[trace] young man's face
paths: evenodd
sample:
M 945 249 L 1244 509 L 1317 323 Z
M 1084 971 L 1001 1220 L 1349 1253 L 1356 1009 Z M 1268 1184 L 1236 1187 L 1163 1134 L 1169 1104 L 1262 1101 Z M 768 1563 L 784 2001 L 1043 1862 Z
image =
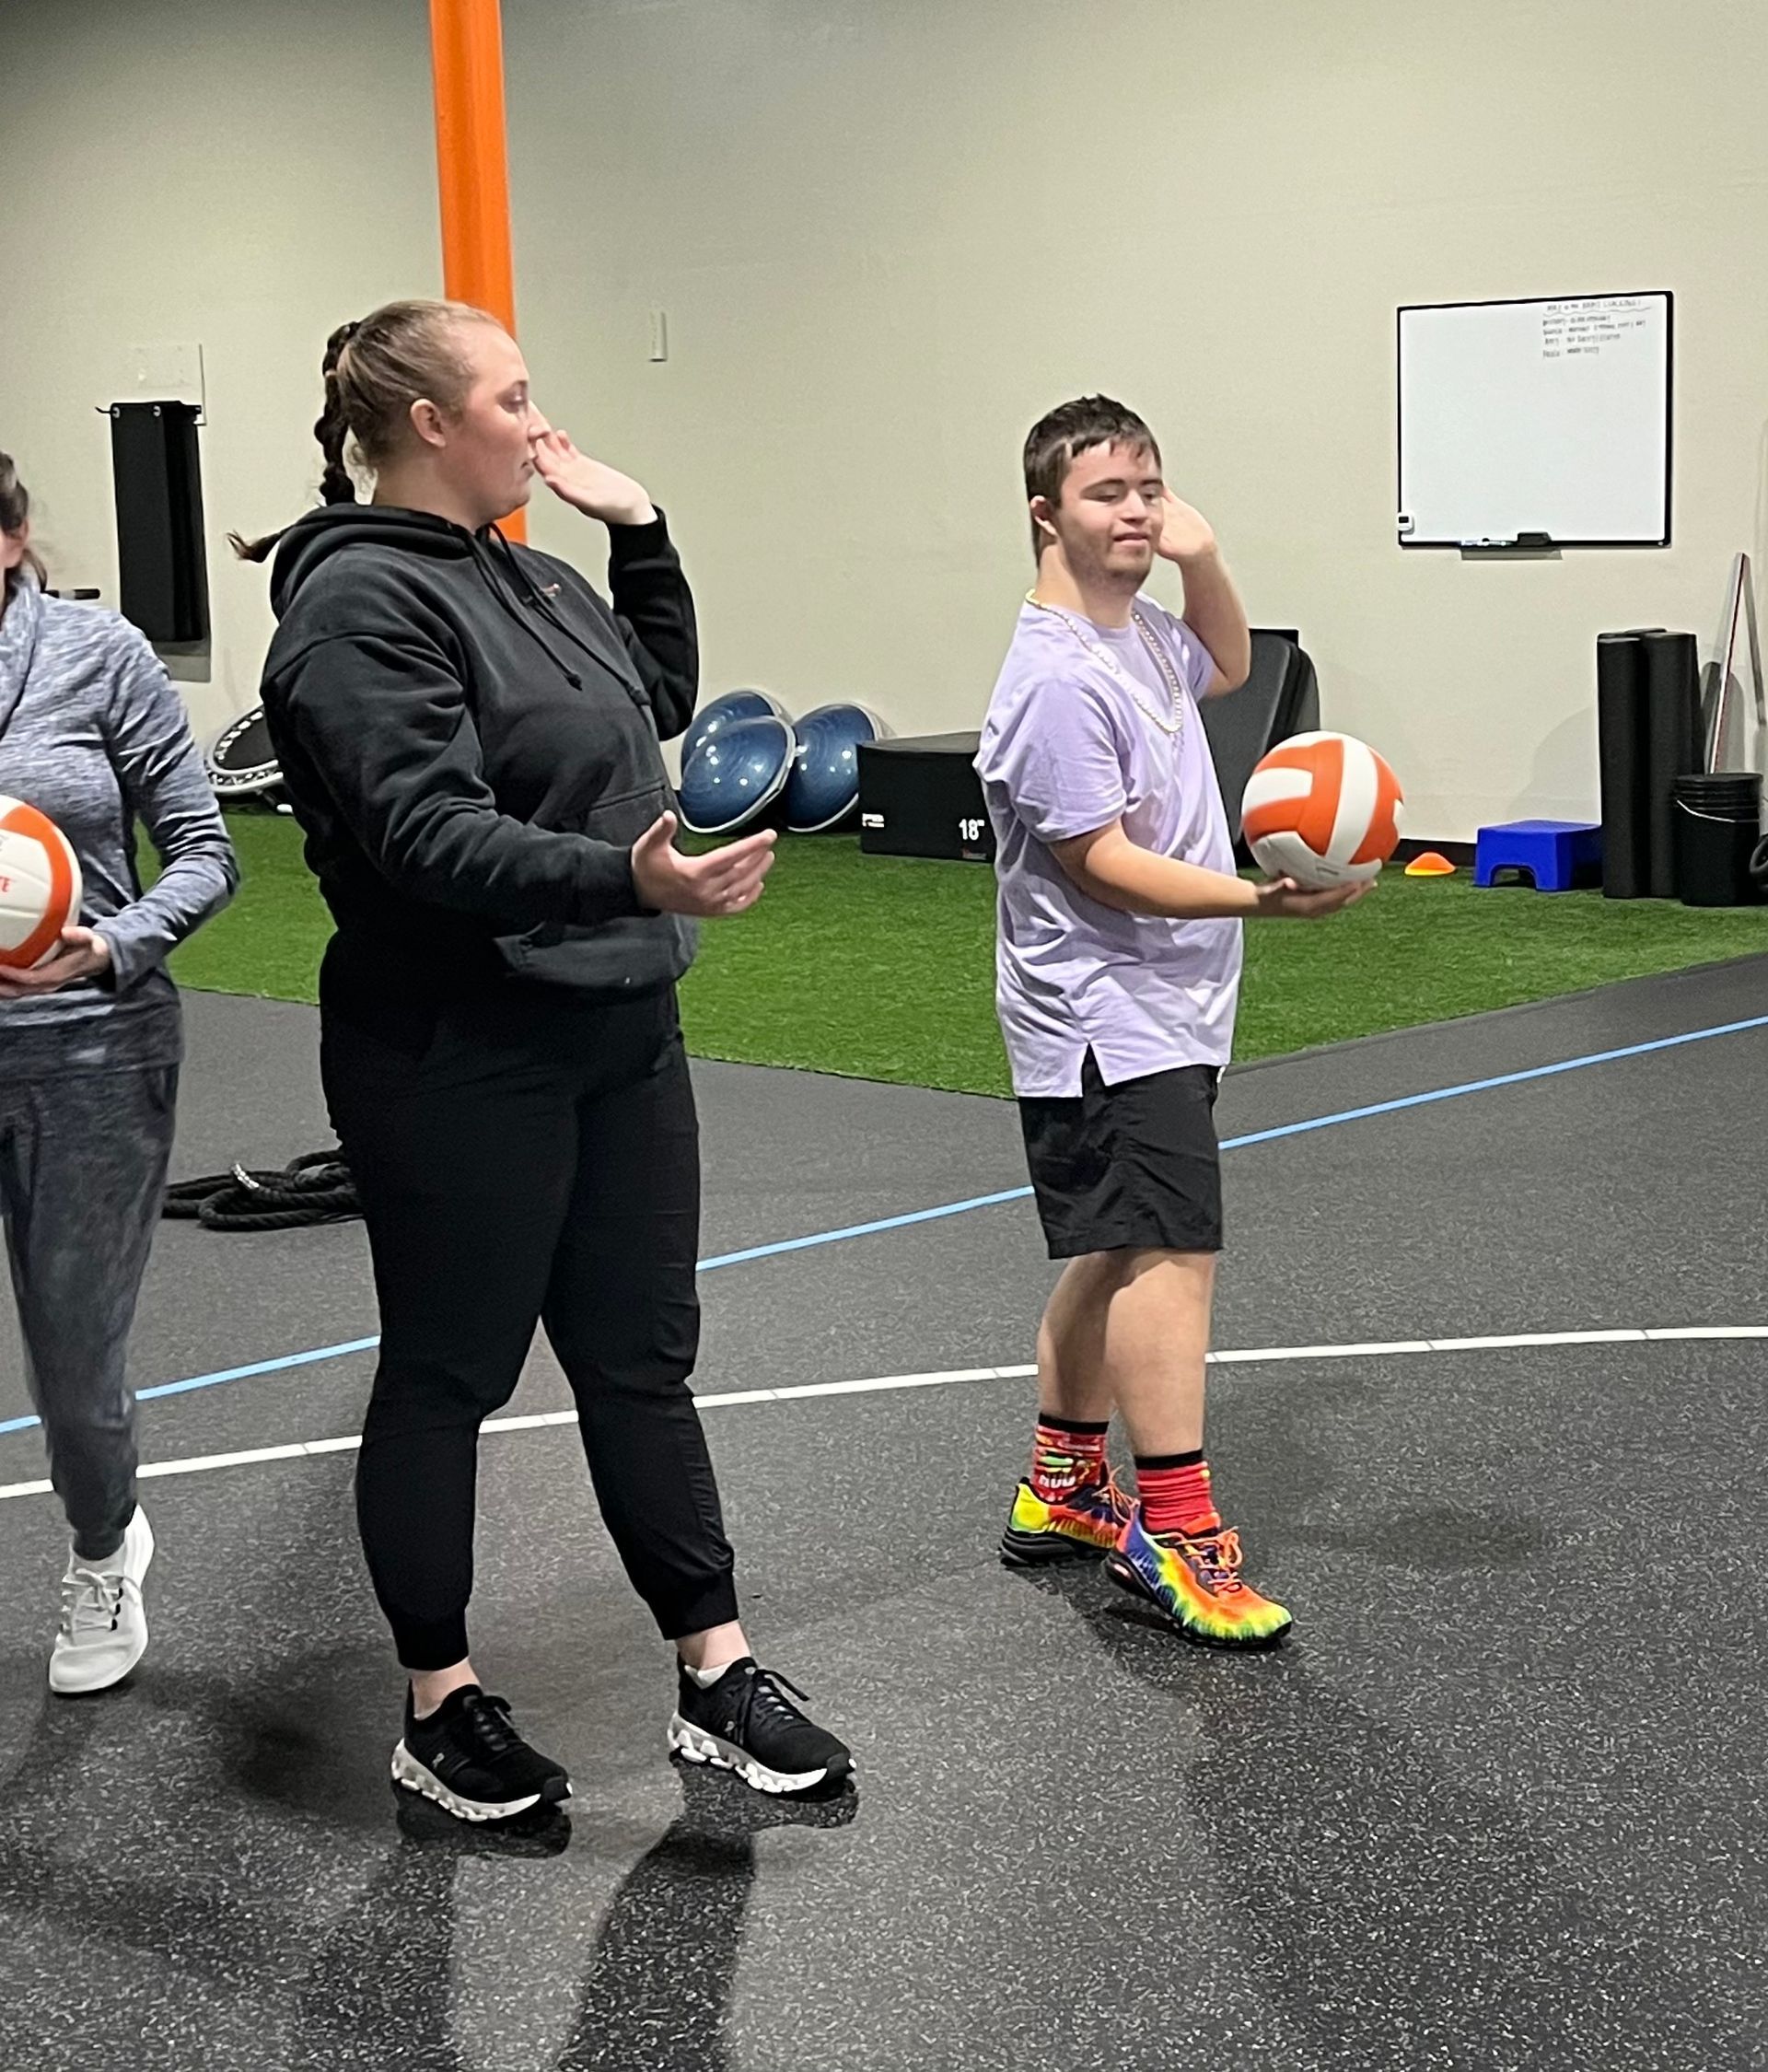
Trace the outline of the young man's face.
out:
M 1090 448 L 1073 460 L 1055 505 L 1044 498 L 1033 499 L 1033 515 L 1048 522 L 1063 547 L 1070 569 L 1080 577 L 1111 577 L 1139 587 L 1151 569 L 1162 527 L 1164 486 L 1158 460 L 1152 448 L 1113 444 Z

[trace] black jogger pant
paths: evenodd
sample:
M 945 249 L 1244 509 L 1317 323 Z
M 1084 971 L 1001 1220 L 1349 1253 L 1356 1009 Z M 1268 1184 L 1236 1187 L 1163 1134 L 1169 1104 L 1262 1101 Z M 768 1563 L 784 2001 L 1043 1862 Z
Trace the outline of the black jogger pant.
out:
M 508 1401 L 541 1321 L 575 1393 L 586 1454 L 601 1512 L 634 1585 L 669 1638 L 702 1630 L 737 1617 L 732 1560 L 704 1438 L 687 1379 L 697 1354 L 698 1125 L 672 991 L 602 1006 L 529 986 L 458 1003 L 368 1013 L 325 999 L 321 1065 L 328 1104 L 364 1205 L 380 1311 L 382 1345 L 357 1468 L 358 1516 L 370 1574 L 405 1668 L 445 1669 L 467 1655 L 479 1424 Z

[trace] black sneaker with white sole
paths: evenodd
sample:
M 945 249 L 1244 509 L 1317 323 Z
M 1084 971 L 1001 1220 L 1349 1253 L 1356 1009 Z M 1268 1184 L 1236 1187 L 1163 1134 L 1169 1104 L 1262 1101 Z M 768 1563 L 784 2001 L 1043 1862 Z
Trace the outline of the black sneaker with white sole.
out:
M 487 1694 L 476 1683 L 455 1691 L 429 1717 L 416 1720 L 408 1689 L 403 1738 L 393 1752 L 391 1774 L 396 1784 L 436 1802 L 459 1819 L 476 1822 L 509 1820 L 540 1805 L 560 1803 L 570 1797 L 570 1781 L 563 1767 L 528 1745 L 514 1728 L 506 1700 Z
M 751 1656 L 736 1661 L 711 1686 L 703 1688 L 683 1664 L 680 1669 L 678 1706 L 669 1729 L 669 1748 L 689 1762 L 730 1769 L 755 1789 L 774 1795 L 835 1787 L 852 1773 L 852 1752 L 840 1740 L 809 1719 L 794 1701 L 806 1695 L 781 1675 L 760 1667 Z

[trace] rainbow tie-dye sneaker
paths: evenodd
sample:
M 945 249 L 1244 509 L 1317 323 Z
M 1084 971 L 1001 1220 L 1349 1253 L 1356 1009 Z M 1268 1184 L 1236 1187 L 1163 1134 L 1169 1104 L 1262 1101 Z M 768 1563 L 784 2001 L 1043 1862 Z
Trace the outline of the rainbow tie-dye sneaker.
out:
M 1028 1480 L 1019 1481 L 1001 1547 L 1001 1560 L 1008 1566 L 1028 1566 L 1103 1554 L 1116 1545 L 1132 1506 L 1111 1477 L 1080 1485 L 1062 1498 L 1048 1502 L 1038 1496 Z
M 1240 1576 L 1241 1552 L 1238 1533 L 1226 1527 L 1192 1538 L 1180 1534 L 1152 1535 L 1144 1529 L 1141 1505 L 1134 1506 L 1105 1564 L 1108 1576 L 1122 1589 L 1156 1605 L 1188 1640 L 1225 1649 L 1272 1647 L 1288 1632 L 1293 1623 L 1287 1609 L 1259 1595 Z

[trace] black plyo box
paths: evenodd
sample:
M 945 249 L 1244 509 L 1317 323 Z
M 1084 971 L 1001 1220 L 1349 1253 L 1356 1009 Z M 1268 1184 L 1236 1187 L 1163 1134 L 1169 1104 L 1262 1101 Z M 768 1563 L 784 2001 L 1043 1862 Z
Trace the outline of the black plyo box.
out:
M 861 851 L 867 854 L 990 862 L 994 856 L 994 843 L 973 761 L 980 744 L 979 733 L 956 733 L 866 742 L 858 750 Z

